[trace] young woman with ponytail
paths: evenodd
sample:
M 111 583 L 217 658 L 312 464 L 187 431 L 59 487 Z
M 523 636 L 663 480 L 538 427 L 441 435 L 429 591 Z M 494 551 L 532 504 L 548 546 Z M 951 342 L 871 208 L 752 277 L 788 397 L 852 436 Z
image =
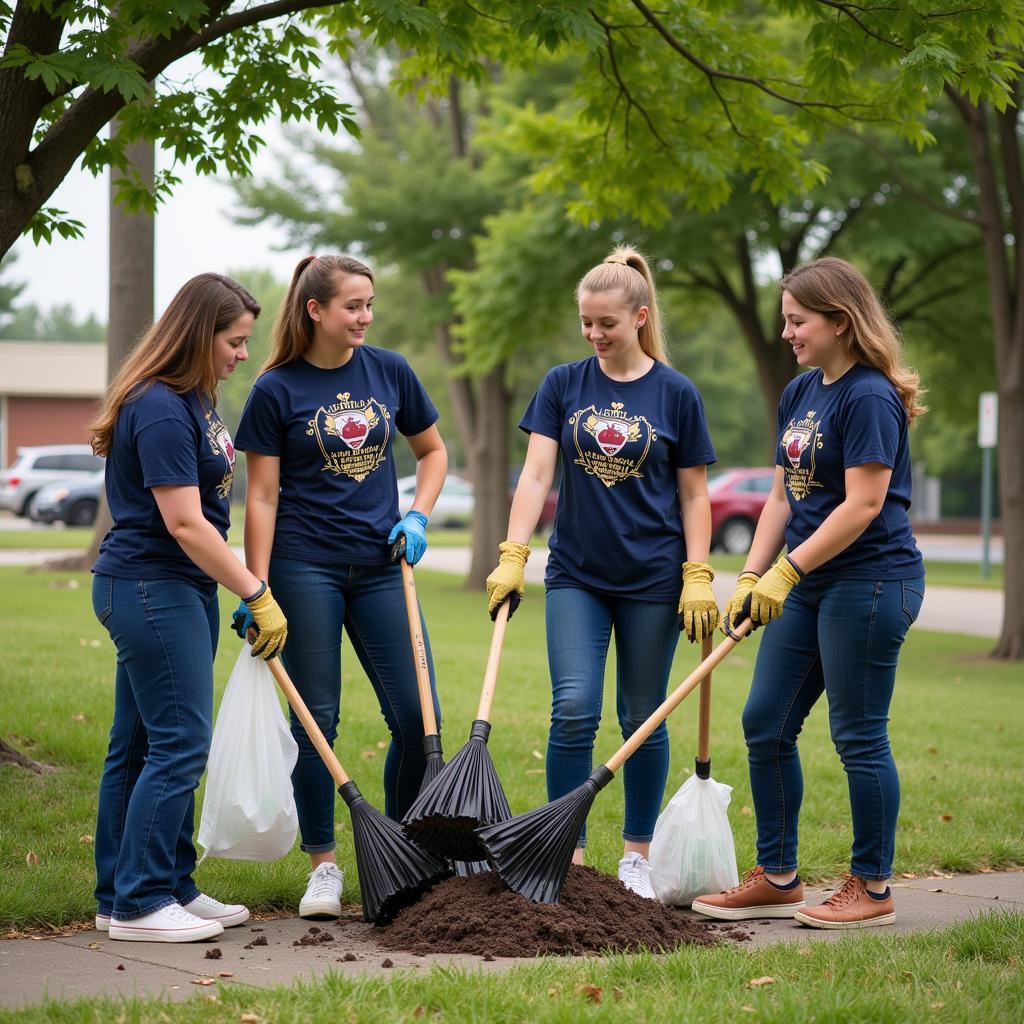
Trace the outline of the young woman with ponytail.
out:
M 694 900 L 693 910 L 722 920 L 791 916 L 806 926 L 835 929 L 888 925 L 895 921 L 891 877 L 900 789 L 886 729 L 901 646 L 924 601 L 924 570 L 907 515 L 911 497 L 910 425 L 924 410 L 917 374 L 904 366 L 899 338 L 874 291 L 858 269 L 831 256 L 800 266 L 782 280 L 783 339 L 791 345 L 798 365 L 814 369 L 796 377 L 784 391 L 779 407 L 775 481 L 735 593 L 722 612 L 725 632 L 748 616 L 765 628 L 743 717 L 757 830 L 757 864 L 735 889 Z M 841 887 L 820 906 L 806 907 L 797 868 L 797 826 L 804 785 L 796 741 L 806 718 L 823 692 L 827 694 L 831 735 L 846 772 L 851 803 L 853 840 L 850 873 Z M 784 543 L 788 552 L 772 564 Z
M 364 343 L 373 318 L 374 276 L 366 265 L 348 256 L 307 257 L 298 264 L 274 328 L 271 353 L 252 389 L 239 426 L 235 445 L 247 455 L 245 558 L 252 572 L 269 581 L 292 625 L 283 661 L 324 735 L 333 745 L 340 716 L 342 627 L 375 691 L 392 738 L 384 766 L 385 813 L 400 819 L 417 796 L 425 765 L 422 721 L 400 569 L 393 559 L 393 546 L 402 535 L 409 564 L 420 560 L 427 546 L 425 528 L 448 469 L 446 450 L 435 423 L 438 413 L 404 357 Z M 301 917 L 339 917 L 342 879 L 335 857 L 334 782 L 294 714 L 291 728 L 300 749 L 293 780 L 303 850 L 310 855 L 312 872 L 299 908 Z M 404 435 L 417 460 L 417 490 L 411 510 L 400 519 L 393 448 L 396 430 Z M 244 615 L 236 618 L 243 633 L 250 625 Z
M 287 622 L 261 578 L 248 571 L 228 547 L 229 503 L 235 458 L 230 435 L 216 412 L 216 389 L 248 355 L 246 345 L 260 306 L 238 283 L 216 274 L 202 274 L 187 282 L 121 366 L 107 391 L 103 409 L 91 427 L 93 450 L 106 457 L 105 490 L 113 521 L 93 569 L 93 607 L 117 648 L 113 721 L 100 789 L 95 841 L 97 926 L 115 940 L 182 942 L 211 938 L 250 916 L 245 906 L 225 905 L 201 893 L 192 878 L 197 856 L 193 844 L 194 792 L 205 767 L 213 730 L 213 663 L 218 641 L 218 582 L 243 598 L 261 634 L 253 652 L 270 659 L 284 646 Z
M 576 291 L 583 336 L 595 352 L 589 358 L 550 369 L 519 424 L 530 436 L 526 461 L 517 487 L 498 566 L 486 581 L 492 618 L 506 597 L 516 604 L 523 595 L 528 546 L 561 456 L 563 474 L 545 578 L 548 656 L 553 688 L 552 715 L 546 762 L 549 800 L 559 797 L 583 783 L 591 771 L 593 747 L 600 719 L 605 664 L 612 631 L 616 638 L 617 712 L 624 739 L 663 701 L 680 628 L 693 643 L 710 634 L 719 621 L 708 560 L 711 526 L 705 467 L 716 459 L 706 426 L 702 401 L 692 382 L 668 365 L 651 271 L 644 257 L 630 246 L 620 246 L 582 278 Z M 626 888 L 654 899 L 647 857 L 666 782 L 669 758 L 667 729 L 662 724 L 625 765 L 624 854 L 617 871 Z M 574 861 L 582 864 L 586 830 L 581 833 Z

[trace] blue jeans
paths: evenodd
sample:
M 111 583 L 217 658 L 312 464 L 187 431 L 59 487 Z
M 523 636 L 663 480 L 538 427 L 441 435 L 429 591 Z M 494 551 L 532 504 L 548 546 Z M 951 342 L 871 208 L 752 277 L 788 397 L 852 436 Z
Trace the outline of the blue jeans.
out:
M 900 794 L 898 777 L 886 729 L 900 648 L 921 607 L 924 591 L 924 577 L 903 581 L 841 580 L 816 585 L 804 581 L 788 594 L 781 617 L 766 626 L 757 656 L 753 681 L 742 716 L 757 825 L 757 863 L 771 873 L 786 873 L 797 869 L 797 828 L 804 784 L 796 739 L 808 714 L 823 692 L 827 693 L 831 736 L 847 776 L 852 813 L 853 836 L 851 873 L 864 879 L 881 880 L 891 877 Z
M 616 647 L 617 713 L 623 739 L 628 738 L 664 700 L 675 649 L 680 635 L 677 603 L 656 603 L 610 597 L 582 589 L 558 588 L 546 592 L 546 627 L 549 664 L 553 688 L 551 721 L 546 762 L 548 796 L 551 801 L 575 789 L 585 781 L 592 770 L 593 748 L 601 716 L 605 665 L 613 629 Z M 663 722 L 624 765 L 625 817 L 623 839 L 641 843 L 651 840 L 664 792 L 669 764 L 668 731 Z M 585 846 L 586 830 L 584 825 L 577 846 Z
M 192 878 L 197 856 L 192 840 L 194 828 L 194 793 L 206 765 L 212 733 L 213 707 L 213 663 L 219 631 L 217 587 L 177 579 L 131 580 L 96 574 L 92 591 L 94 614 L 109 633 L 117 651 L 113 722 L 100 788 L 94 851 L 97 875 L 95 894 L 99 912 L 121 919 L 137 918 L 175 902 L 187 904 L 200 892 Z
M 424 771 L 423 725 L 400 567 L 396 566 L 323 565 L 274 556 L 270 563 L 269 584 L 288 621 L 288 637 L 282 659 L 309 711 L 332 747 L 337 736 L 341 698 L 341 638 L 343 626 L 356 654 L 373 687 L 392 738 L 384 765 L 385 814 L 400 820 L 417 797 Z M 292 778 L 304 852 L 316 853 L 335 848 L 334 813 L 335 783 L 298 719 L 292 714 L 290 727 L 300 749 Z M 438 728 L 440 720 L 429 641 L 424 624 L 423 630 Z

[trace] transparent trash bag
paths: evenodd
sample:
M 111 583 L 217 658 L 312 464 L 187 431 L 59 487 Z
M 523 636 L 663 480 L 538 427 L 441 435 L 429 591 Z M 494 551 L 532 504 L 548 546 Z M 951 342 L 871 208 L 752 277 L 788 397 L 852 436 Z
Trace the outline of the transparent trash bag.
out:
M 281 708 L 273 676 L 263 659 L 252 657 L 248 645 L 243 645 L 231 674 L 222 699 L 213 734 L 198 840 L 206 856 L 237 860 L 270 861 L 281 858 L 291 850 L 299 827 L 290 777 L 297 759 L 297 746 Z
M 702 780 L 695 775 L 688 778 L 672 798 L 658 818 L 651 844 L 649 859 L 652 871 L 652 885 L 657 896 L 663 904 L 689 906 L 694 898 L 733 887 L 739 882 L 733 838 L 727 812 L 732 787 L 710 779 Z

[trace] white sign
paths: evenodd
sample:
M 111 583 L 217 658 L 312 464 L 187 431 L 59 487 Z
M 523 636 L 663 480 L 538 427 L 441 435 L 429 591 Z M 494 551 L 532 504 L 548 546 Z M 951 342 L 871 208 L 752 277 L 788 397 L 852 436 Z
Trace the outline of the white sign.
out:
M 978 444 L 980 448 L 993 448 L 997 447 L 998 425 L 998 396 L 996 392 L 985 392 L 980 394 L 979 399 Z

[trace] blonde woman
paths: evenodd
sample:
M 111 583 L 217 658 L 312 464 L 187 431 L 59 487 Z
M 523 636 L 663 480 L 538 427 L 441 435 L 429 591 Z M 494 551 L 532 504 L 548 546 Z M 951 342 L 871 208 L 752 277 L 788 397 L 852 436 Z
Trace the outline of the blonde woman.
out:
M 102 412 L 91 426 L 93 450 L 106 457 L 105 490 L 114 525 L 104 539 L 93 572 L 93 609 L 117 648 L 113 723 L 101 782 L 95 841 L 97 926 L 116 940 L 182 942 L 211 938 L 249 918 L 245 906 L 223 904 L 201 893 L 192 878 L 197 856 L 193 844 L 194 792 L 205 767 L 212 733 L 213 663 L 218 641 L 218 582 L 244 599 L 260 635 L 253 652 L 272 658 L 286 643 L 286 622 L 265 583 L 248 571 L 226 544 L 235 453 L 227 428 L 216 413 L 216 389 L 247 356 L 247 342 L 260 308 L 251 294 L 230 278 L 203 273 L 187 282 L 126 360 L 107 391 Z
M 920 609 L 924 592 L 923 562 L 910 528 L 911 472 L 908 433 L 912 421 L 923 412 L 918 376 L 903 365 L 899 338 L 867 281 L 852 265 L 838 258 L 824 258 L 799 267 L 782 280 L 783 339 L 791 345 L 798 366 L 812 368 L 787 386 L 779 406 L 775 480 L 735 593 L 722 613 L 726 631 L 749 614 L 756 624 L 766 625 L 743 718 L 758 834 L 756 865 L 736 889 L 694 900 L 693 910 L 718 918 L 792 917 L 807 926 L 836 929 L 892 924 L 895 918 L 890 880 L 900 793 L 886 726 L 901 645 Z M 851 870 L 844 884 L 820 906 L 806 907 L 797 868 L 797 827 L 804 784 L 796 741 L 805 719 L 823 692 L 827 695 L 832 739 L 847 775 L 853 824 Z M 771 565 L 784 542 L 788 553 Z
M 708 560 L 711 526 L 705 467 L 715 461 L 700 395 L 690 380 L 669 366 L 662 335 L 654 282 L 646 259 L 630 246 L 620 246 L 579 281 L 577 296 L 582 333 L 594 355 L 549 371 L 519 424 L 530 436 L 525 465 L 516 490 L 499 564 L 487 581 L 491 617 L 507 596 L 516 604 L 523 593 L 528 545 L 561 457 L 563 474 L 545 579 L 548 656 L 553 688 L 552 713 L 546 761 L 549 800 L 558 798 L 583 783 L 591 771 L 593 747 L 600 719 L 605 663 L 612 633 L 616 640 L 617 714 L 623 737 L 628 737 L 663 700 L 680 629 L 699 642 L 719 621 Z M 617 875 L 626 887 L 646 898 L 654 898 L 647 857 L 666 782 L 669 759 L 668 734 L 662 724 L 625 765 L 624 848 Z M 573 862 L 582 864 L 586 833 L 581 833 Z

